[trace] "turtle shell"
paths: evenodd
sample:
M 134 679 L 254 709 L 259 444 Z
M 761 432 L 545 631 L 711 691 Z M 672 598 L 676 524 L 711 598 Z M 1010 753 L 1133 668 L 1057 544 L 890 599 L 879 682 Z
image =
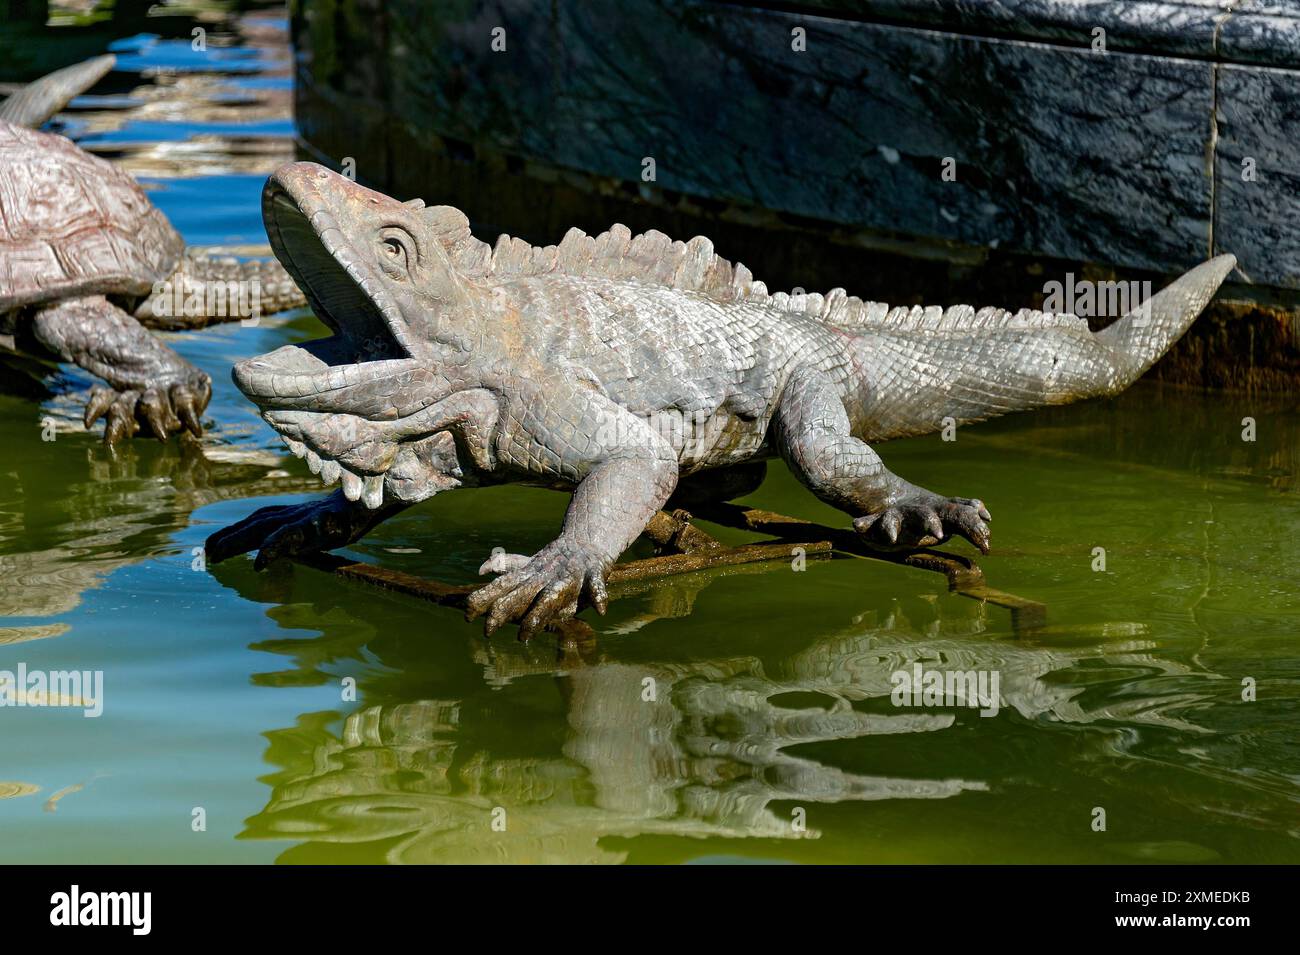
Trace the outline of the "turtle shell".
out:
M 172 273 L 184 249 L 184 241 L 131 176 L 106 161 L 87 154 L 66 138 L 0 121 L 0 314 L 18 307 L 85 295 L 143 296 Z

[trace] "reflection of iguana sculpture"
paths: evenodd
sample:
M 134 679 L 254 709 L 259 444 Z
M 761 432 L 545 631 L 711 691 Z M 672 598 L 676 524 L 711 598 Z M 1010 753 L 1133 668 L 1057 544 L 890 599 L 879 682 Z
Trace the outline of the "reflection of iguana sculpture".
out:
M 1077 731 L 1078 745 L 1116 754 L 1139 729 L 1158 727 L 1175 735 L 1205 733 L 1180 717 L 1213 699 L 1218 678 L 1151 654 L 1151 642 L 1089 633 L 1088 645 L 1066 649 L 984 638 L 984 608 L 944 596 L 923 625 L 908 618 L 898 605 L 871 608 L 864 622 L 826 632 L 796 652 L 765 661 L 746 656 L 684 661 L 645 659 L 571 667 L 542 663 L 526 648 L 475 643 L 473 652 L 490 686 L 527 681 L 562 690 L 562 725 L 505 752 L 494 751 L 482 726 L 498 717 L 501 704 L 484 705 L 482 695 L 436 700 L 407 700 L 397 682 L 362 681 L 367 705 L 345 716 L 339 732 L 333 714 L 304 715 L 293 729 L 272 732 L 268 759 L 279 766 L 266 807 L 248 821 L 247 837 L 304 840 L 319 850 L 336 843 L 353 845 L 354 858 L 415 863 L 480 861 L 621 862 L 628 858 L 628 844 L 607 840 L 648 835 L 741 839 L 799 839 L 838 823 L 815 806 L 899 800 L 939 800 L 1027 784 L 1014 768 L 994 763 L 952 772 L 953 763 L 905 772 L 856 771 L 851 767 L 865 750 L 886 766 L 923 733 L 967 737 L 988 725 L 968 707 L 890 707 L 893 673 L 924 666 L 999 673 L 1003 705 L 1037 736 Z M 363 643 L 370 637 L 356 619 L 343 619 L 326 626 Z M 406 673 L 411 662 L 369 642 L 389 672 Z M 1139 692 L 1121 682 L 1099 692 L 1098 675 L 1142 675 Z M 807 808 L 808 832 L 792 827 L 791 806 Z M 492 812 L 500 806 L 508 816 L 504 832 L 492 828 Z M 657 690 L 652 701 L 644 696 L 648 678 Z M 297 655 L 301 640 L 284 641 Z M 875 739 L 869 748 L 848 742 Z
M 164 302 L 174 312 L 174 302 L 215 301 L 205 290 L 220 287 L 224 312 L 232 283 L 257 281 L 260 314 L 301 305 L 303 299 L 276 263 L 186 254 L 184 241 L 129 174 L 77 147 L 65 137 L 33 130 L 110 70 L 116 58 L 109 55 L 58 71 L 16 92 L 0 106 L 0 350 L 73 362 L 111 386 L 94 388 L 85 411 L 86 428 L 101 416 L 106 418 L 105 441 L 111 443 L 146 426 L 161 440 L 183 428 L 201 434 L 200 418 L 211 392 L 209 377 L 167 347 L 140 324 L 156 323 Z M 193 325 L 248 316 L 204 313 L 194 316 Z
M 1145 371 L 1191 323 L 1235 264 L 1226 254 L 1200 266 L 1097 335 L 1075 316 L 972 308 L 894 309 L 844 296 L 771 294 L 744 269 L 717 257 L 704 237 L 679 244 L 654 231 L 635 238 L 621 225 L 593 239 L 574 229 L 558 247 L 535 248 L 504 236 L 493 251 L 471 236 L 466 218 L 455 209 L 397 202 L 309 162 L 284 166 L 270 178 L 263 197 L 266 223 L 273 249 L 335 335 L 286 348 L 236 365 L 235 382 L 286 440 L 329 483 L 342 479 L 342 494 L 299 507 L 264 510 L 208 541 L 212 561 L 260 546 L 259 567 L 275 556 L 345 545 L 396 509 L 460 483 L 563 482 L 575 488 L 562 533 L 533 556 L 492 562 L 503 575 L 470 597 L 471 613 L 487 613 L 488 630 L 519 617 L 523 637 L 575 611 L 583 598 L 604 610 L 606 572 L 674 491 L 778 454 L 819 498 L 849 513 L 865 539 L 884 546 L 931 545 L 959 534 L 986 551 L 989 515 L 979 500 L 944 496 L 909 483 L 887 470 L 868 442 L 938 430 L 946 417 L 962 422 L 1119 391 Z

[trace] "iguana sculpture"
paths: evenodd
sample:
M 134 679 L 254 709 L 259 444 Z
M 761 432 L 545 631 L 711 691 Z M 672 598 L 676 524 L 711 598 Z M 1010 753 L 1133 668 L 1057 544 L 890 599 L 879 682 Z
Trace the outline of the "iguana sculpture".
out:
M 987 553 L 989 514 L 979 499 L 939 495 L 890 473 L 870 444 L 1015 411 L 1117 393 L 1144 372 L 1189 326 L 1236 263 L 1228 254 L 1199 265 L 1121 320 L 1095 335 L 1074 315 L 984 308 L 891 308 L 844 294 L 772 294 L 743 267 L 719 258 L 702 236 L 681 244 L 653 231 L 634 238 L 622 225 L 594 238 L 572 229 L 558 246 L 537 248 L 503 235 L 493 250 L 472 236 L 465 216 L 451 207 L 398 202 L 312 163 L 281 166 L 264 189 L 264 216 L 272 247 L 334 335 L 240 362 L 233 378 L 288 444 L 327 484 L 342 480 L 342 490 L 320 502 L 262 510 L 207 540 L 209 561 L 259 548 L 258 568 L 276 557 L 343 546 L 400 508 L 454 486 L 509 482 L 563 484 L 574 491 L 559 537 L 530 557 L 496 557 L 483 567 L 502 575 L 470 596 L 470 614 L 486 613 L 488 630 L 518 618 L 525 638 L 588 603 L 604 612 L 606 573 L 670 497 L 735 496 L 754 488 L 766 459 L 779 455 L 814 495 L 851 515 L 862 537 L 883 547 L 929 546 L 959 534 Z
M 115 57 L 107 55 L 57 71 L 17 91 L 0 105 L 0 353 L 76 364 L 108 384 L 93 388 L 83 417 L 86 428 L 105 417 L 104 440 L 110 444 L 145 427 L 161 440 L 184 428 L 199 436 L 200 418 L 212 394 L 209 377 L 149 333 L 143 325 L 193 326 L 251 316 L 229 310 L 230 295 L 257 282 L 259 315 L 304 305 L 298 290 L 275 261 L 243 261 L 193 252 L 129 174 L 56 134 L 34 130 L 113 68 Z M 210 308 L 208 290 L 220 291 L 221 314 Z

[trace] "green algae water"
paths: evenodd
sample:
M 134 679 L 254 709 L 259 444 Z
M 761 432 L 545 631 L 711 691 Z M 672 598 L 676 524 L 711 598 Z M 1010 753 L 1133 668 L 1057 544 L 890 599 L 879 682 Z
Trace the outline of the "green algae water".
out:
M 1145 381 L 1115 401 L 1082 404 L 880 447 L 893 471 L 944 493 L 983 497 L 993 514 L 993 554 L 979 560 L 990 586 L 1046 606 L 1045 626 L 1017 630 L 1007 609 L 951 592 L 940 574 L 850 558 L 692 574 L 621 592 L 589 641 L 567 646 L 551 635 L 521 646 L 508 627 L 489 640 L 455 611 L 287 564 L 256 575 L 248 557 L 206 569 L 199 550 L 206 535 L 262 506 L 303 501 L 319 487 L 229 383 L 231 362 L 324 332 L 307 312 L 167 338 L 215 380 L 203 442 L 134 440 L 113 455 L 75 425 L 90 378 L 65 367 L 44 394 L 0 396 L 0 670 L 101 672 L 100 717 L 76 707 L 0 707 L 0 862 L 1022 862 L 1300 862 L 1300 655 L 1300 425 L 1295 402 L 1172 390 Z M 73 111 L 77 139 L 131 168 L 190 243 L 254 246 L 263 242 L 258 195 L 267 171 L 293 154 L 283 22 L 258 15 L 233 24 L 218 62 L 191 57 L 188 42 L 138 36 L 122 46 L 125 72 L 170 67 L 180 117 L 158 122 L 144 105 Z M 449 493 L 401 514 L 345 553 L 363 561 L 442 581 L 468 583 L 494 547 L 530 553 L 556 534 L 567 498 L 544 490 L 500 488 Z M 996 713 L 958 705 L 894 706 L 894 675 L 917 667 L 998 675 Z M 848 519 L 811 498 L 778 463 L 749 504 L 837 526 Z M 728 541 L 760 539 L 704 525 Z

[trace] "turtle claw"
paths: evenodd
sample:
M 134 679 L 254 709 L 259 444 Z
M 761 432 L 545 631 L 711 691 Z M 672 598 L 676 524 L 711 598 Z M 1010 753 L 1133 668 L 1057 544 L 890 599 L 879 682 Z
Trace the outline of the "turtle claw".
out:
M 201 437 L 203 430 L 198 416 L 207 402 L 186 385 L 175 384 L 171 387 L 170 394 L 172 407 L 176 415 L 187 430 L 195 437 Z
M 117 392 L 109 388 L 101 386 L 95 386 L 92 390 L 84 412 L 83 421 L 84 427 L 88 430 L 96 420 L 105 414 L 117 398 Z
M 197 437 L 203 435 L 199 417 L 210 399 L 211 387 L 206 375 L 200 375 L 168 386 L 161 384 L 140 390 L 117 391 L 100 385 L 93 388 L 84 413 L 83 422 L 88 429 L 98 418 L 105 418 L 104 444 L 112 445 L 125 437 L 137 435 L 143 424 L 160 441 L 165 443 L 171 434 L 185 430 Z
M 140 393 L 133 391 L 125 391 L 117 394 L 112 403 L 104 413 L 106 423 L 103 440 L 106 445 L 114 445 L 124 437 L 133 436 L 140 430 L 134 412 Z
M 170 431 L 180 429 L 180 421 L 172 411 L 168 399 L 155 388 L 150 388 L 143 393 L 137 403 L 137 414 L 143 418 L 159 441 L 166 444 Z

